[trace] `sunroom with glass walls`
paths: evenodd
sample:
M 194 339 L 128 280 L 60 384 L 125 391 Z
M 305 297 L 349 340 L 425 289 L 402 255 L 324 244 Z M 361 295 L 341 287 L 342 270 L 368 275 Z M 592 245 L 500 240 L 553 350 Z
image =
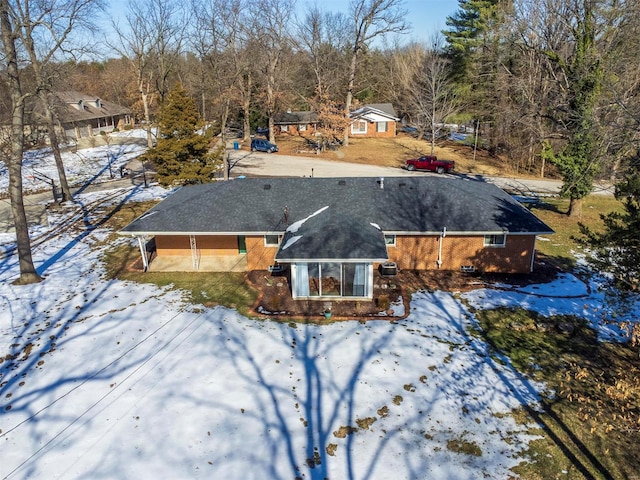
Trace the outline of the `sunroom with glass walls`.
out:
M 373 263 L 321 262 L 291 263 L 291 283 L 293 298 L 325 298 L 329 297 L 348 298 L 372 298 L 373 272 Z

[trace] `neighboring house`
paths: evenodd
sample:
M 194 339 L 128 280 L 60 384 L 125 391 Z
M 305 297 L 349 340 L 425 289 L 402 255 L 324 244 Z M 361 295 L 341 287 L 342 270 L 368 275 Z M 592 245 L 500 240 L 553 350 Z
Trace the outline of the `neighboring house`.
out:
M 493 185 L 478 181 L 455 178 L 426 177 L 351 178 L 264 178 L 240 179 L 181 188 L 118 233 L 138 239 L 145 269 L 172 271 L 235 271 L 266 270 L 277 263 L 289 267 L 293 298 L 372 298 L 374 269 L 384 262 L 393 261 L 399 269 L 422 270 L 453 270 L 522 273 L 532 272 L 534 262 L 536 235 L 554 233 L 551 229 L 505 192 Z M 146 247 L 155 239 L 155 256 L 150 264 Z
M 396 133 L 396 125 L 400 120 L 396 115 L 394 108 L 391 103 L 384 103 L 382 104 L 373 104 L 365 105 L 351 113 L 352 122 L 350 126 L 349 135 L 352 137 L 395 137 Z
M 287 112 L 278 114 L 274 116 L 274 120 L 275 134 L 287 133 L 291 135 L 310 135 L 316 132 L 318 121 L 318 116 L 316 112 L 306 111 L 293 112 L 289 111 Z
M 75 91 L 66 91 L 52 93 L 52 103 L 60 125 L 61 132 L 66 138 L 76 140 L 97 135 L 102 131 L 109 133 L 115 128 L 122 129 L 125 125 L 132 125 L 131 111 L 123 106 Z M 35 114 L 42 108 L 38 106 Z

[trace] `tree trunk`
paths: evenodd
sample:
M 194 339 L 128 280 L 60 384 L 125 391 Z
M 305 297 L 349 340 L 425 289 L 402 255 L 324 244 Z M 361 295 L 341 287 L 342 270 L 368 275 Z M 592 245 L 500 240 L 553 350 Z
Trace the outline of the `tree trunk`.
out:
M 346 100 L 345 103 L 345 117 L 347 120 L 350 116 L 350 112 L 353 99 L 353 90 L 355 82 L 356 69 L 357 65 L 357 51 L 354 51 L 351 59 L 349 71 L 349 77 Z M 349 141 L 349 137 L 350 123 L 345 128 L 344 132 L 343 145 L 348 147 Z
M 270 71 L 268 78 L 267 85 L 267 108 L 268 118 L 269 142 L 275 143 L 274 119 L 275 101 L 275 95 L 274 91 L 275 81 L 275 69 L 277 65 L 277 61 L 272 61 L 269 67 Z
M 243 122 L 244 137 L 243 138 L 244 141 L 250 141 L 250 119 L 251 95 L 252 79 L 249 73 L 246 78 L 246 85 L 243 94 Z M 244 79 L 241 80 L 244 82 Z
M 28 284 L 38 282 L 42 280 L 35 269 L 33 264 L 27 219 L 23 201 L 22 176 L 22 162 L 24 135 L 24 99 L 21 88 L 17 58 L 12 30 L 9 18 L 7 0 L 0 0 L 0 28 L 7 66 L 7 72 L 12 108 L 11 151 L 6 161 L 9 172 L 9 193 L 16 234 L 17 248 L 19 259 L 20 276 L 15 284 Z
M 226 149 L 227 136 L 226 135 L 226 127 L 230 106 L 230 100 L 227 96 L 224 106 L 220 121 L 221 131 L 220 136 L 223 147 Z
M 153 142 L 151 130 L 150 112 L 148 95 L 149 85 L 147 82 L 146 91 L 142 80 L 140 79 L 139 90 L 143 104 L 146 125 L 147 143 L 148 148 L 153 148 Z
M 49 141 L 53 152 L 55 161 L 60 183 L 62 197 L 60 202 L 64 202 L 72 199 L 71 191 L 67 179 L 62 158 L 57 134 L 55 130 L 55 119 L 54 114 L 48 103 L 47 92 L 42 89 L 39 95 L 45 109 L 46 121 L 48 132 Z
M 204 86 L 201 94 L 202 107 L 202 119 L 205 124 L 207 123 L 206 110 L 206 96 L 204 90 Z M 204 81 L 203 84 L 204 85 Z
M 581 218 L 582 214 L 582 209 L 583 199 L 581 198 L 571 198 L 570 200 L 570 204 L 568 214 L 569 217 L 576 218 Z

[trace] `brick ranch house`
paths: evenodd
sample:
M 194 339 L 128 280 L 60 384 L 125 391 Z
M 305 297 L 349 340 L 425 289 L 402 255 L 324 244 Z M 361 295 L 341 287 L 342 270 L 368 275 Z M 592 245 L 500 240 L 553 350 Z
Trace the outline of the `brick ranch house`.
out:
M 365 105 L 350 114 L 352 121 L 349 127 L 349 135 L 353 137 L 368 138 L 395 137 L 397 123 L 400 119 L 396 115 L 393 105 L 389 103 L 375 104 Z M 303 136 L 315 134 L 319 122 L 317 113 L 310 111 L 289 111 L 275 115 L 274 120 L 275 134 L 303 135 Z
M 344 298 L 372 298 L 373 270 L 390 261 L 399 269 L 422 270 L 436 269 L 517 273 L 527 273 L 533 270 L 536 236 L 554 233 L 551 229 L 505 192 L 493 185 L 478 181 L 447 177 L 418 177 L 356 178 L 263 178 L 241 179 L 181 188 L 120 231 L 121 235 L 137 238 L 145 269 L 169 271 L 239 271 L 268 270 L 277 265 L 288 271 L 293 297 L 309 299 Z M 155 238 L 155 252 L 152 262 L 146 244 Z
M 274 116 L 274 124 L 275 134 L 278 135 L 285 133 L 291 135 L 312 135 L 316 132 L 318 121 L 318 116 L 316 112 L 308 111 L 297 111 L 295 112 L 290 111 L 278 114 Z
M 349 133 L 351 137 L 378 138 L 396 137 L 396 128 L 397 122 L 401 120 L 397 117 L 393 105 L 389 103 L 383 103 L 381 104 L 373 104 L 365 105 L 351 113 L 352 120 Z

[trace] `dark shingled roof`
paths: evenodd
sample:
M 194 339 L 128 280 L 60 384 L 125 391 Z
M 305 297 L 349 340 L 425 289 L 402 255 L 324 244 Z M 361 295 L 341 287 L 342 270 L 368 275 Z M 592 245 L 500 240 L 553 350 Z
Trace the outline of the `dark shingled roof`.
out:
M 287 262 L 304 261 L 314 259 L 318 260 L 338 258 L 345 261 L 383 261 L 388 259 L 383 231 L 360 218 L 354 218 L 349 215 L 332 208 L 326 208 L 318 212 L 310 218 L 291 225 L 283 237 L 280 248 L 276 256 L 277 261 Z
M 138 235 L 175 234 L 253 234 L 282 233 L 294 222 L 305 219 L 327 205 L 334 219 L 341 217 L 355 219 L 360 222 L 377 224 L 384 233 L 439 233 L 445 228 L 450 233 L 481 234 L 485 233 L 538 234 L 554 233 L 551 229 L 505 192 L 494 185 L 480 181 L 440 176 L 360 178 L 254 178 L 183 187 L 126 227 L 119 233 Z M 345 228 L 344 221 L 334 224 Z
M 104 100 L 94 96 L 90 96 L 76 91 L 65 91 L 53 93 L 53 101 L 54 107 L 60 119 L 61 123 L 70 123 L 130 114 L 130 110 L 115 103 Z M 82 108 L 76 108 L 72 105 L 80 106 Z
M 318 123 L 318 116 L 316 112 L 308 111 L 299 111 L 295 112 L 285 112 L 274 115 L 274 124 L 279 125 L 284 124 L 286 125 L 301 124 Z

